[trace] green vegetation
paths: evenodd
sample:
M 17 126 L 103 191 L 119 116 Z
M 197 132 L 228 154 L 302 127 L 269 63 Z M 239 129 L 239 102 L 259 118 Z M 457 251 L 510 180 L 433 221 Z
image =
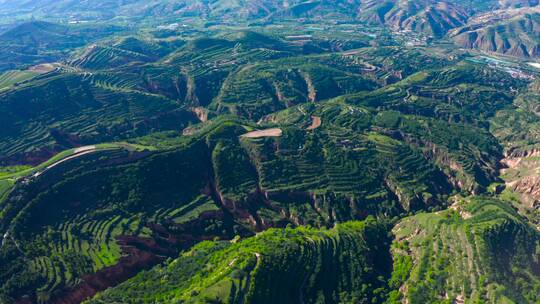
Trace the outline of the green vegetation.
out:
M 7 71 L 1 74 L 0 75 L 0 91 L 8 89 L 13 86 L 17 86 L 22 82 L 26 81 L 32 78 L 37 75 L 38 75 L 38 73 L 30 71 Z
M 26 259 L 34 262 L 27 264 L 20 257 L 11 263 L 20 274 L 4 286 L 5 294 L 16 294 L 28 288 L 37 290 L 35 297 L 44 301 L 53 296 L 55 290 L 76 285 L 82 274 L 98 272 L 108 266 L 118 264 L 122 255 L 122 237 L 128 235 L 140 238 L 156 237 L 157 224 L 174 236 L 188 232 L 193 237 L 231 237 L 235 234 L 288 223 L 327 226 L 371 214 L 380 216 L 401 215 L 406 211 L 441 207 L 453 188 L 447 176 L 411 143 L 391 137 L 377 127 L 385 121 L 406 121 L 406 116 L 396 120 L 375 116 L 366 108 L 334 102 L 317 106 L 301 106 L 276 114 L 275 122 L 283 128 L 283 136 L 276 138 L 247 139 L 240 136 L 254 127 L 243 119 L 222 117 L 193 130 L 192 136 L 175 139 L 172 134 L 162 133 L 144 137 L 127 144 L 98 145 L 96 151 L 73 158 L 75 150 L 68 150 L 37 167 L 12 173 L 8 178 L 21 177 L 41 172 L 38 176 L 16 185 L 5 200 L 2 212 L 2 231 L 7 231 L 24 250 Z M 319 116 L 323 122 L 316 130 L 305 130 L 310 116 Z M 8 254 L 12 247 L 2 247 Z M 68 269 L 63 274 L 54 269 Z M 223 214 L 232 214 L 233 221 Z M 399 113 L 389 113 L 399 118 Z
M 89 26 L 79 25 L 67 26 L 49 22 L 32 20 L 20 23 L 15 26 L 0 32 L 0 39 L 2 46 L 0 49 L 0 71 L 12 70 L 39 64 L 56 62 L 66 57 L 69 52 L 84 45 L 89 42 L 97 40 L 122 30 L 119 26 L 105 26 L 93 25 Z
M 179 202 L 189 203 L 196 189 L 201 189 L 202 185 L 187 186 L 187 179 L 184 183 L 183 189 L 175 189 L 171 183 L 181 183 L 182 175 L 187 173 L 171 167 L 169 175 L 155 164 L 164 162 L 175 163 L 177 159 L 188 164 L 195 164 L 192 159 L 185 158 L 185 155 L 199 155 L 188 152 L 171 152 L 157 155 L 135 165 L 120 165 L 131 159 L 136 158 L 141 152 L 110 148 L 100 150 L 63 162 L 33 178 L 28 182 L 37 186 L 36 190 L 26 190 L 23 183 L 19 183 L 13 190 L 13 197 L 5 200 L 2 213 L 3 224 L 12 223 L 8 226 L 3 226 L 2 231 L 9 229 L 9 234 L 15 239 L 2 248 L 2 253 L 10 252 L 10 244 L 23 248 L 25 255 L 12 260 L 10 264 L 19 274 L 12 277 L 3 287 L 6 294 L 22 288 L 27 288 L 31 286 L 37 290 L 36 297 L 44 301 L 49 298 L 54 290 L 62 286 L 72 286 L 78 283 L 81 275 L 94 272 L 111 265 L 117 264 L 122 252 L 116 236 L 131 235 L 149 236 L 144 224 L 151 219 L 165 223 L 171 220 L 180 223 L 197 219 L 198 215 L 214 211 L 216 209 L 202 206 L 195 208 L 196 204 L 190 204 L 188 209 L 183 209 Z M 153 195 L 151 190 L 158 186 L 168 190 L 161 192 L 161 198 Z M 17 204 L 18 199 L 11 199 L 21 195 L 31 204 L 23 206 Z M 120 164 L 110 169 L 103 165 L 111 162 Z M 31 273 L 37 280 L 28 280 L 27 273 Z M 84 189 L 73 186 L 79 183 L 84 184 Z M 204 184 L 204 178 L 197 179 Z M 158 205 L 166 210 L 156 208 Z M 196 178 L 192 174 L 188 178 Z M 144 175 L 147 180 L 141 180 Z M 47 186 L 53 181 L 53 186 Z M 81 191 L 86 194 L 81 196 Z M 153 208 L 152 201 L 156 204 Z
M 540 286 L 540 275 L 538 271 L 538 250 L 540 242 L 540 234 L 509 206 L 504 201 L 483 197 L 457 198 L 451 209 L 435 214 L 420 214 L 403 220 L 393 228 L 397 239 L 393 245 L 394 263 L 393 285 L 412 303 L 450 303 L 456 299 L 474 303 L 499 303 L 505 301 L 509 303 L 537 303 Z
M 535 2 L 512 0 L 318 1 L 144 1 L 28 1 L 23 5 L 0 1 L 0 303 L 394 303 L 538 303 L 540 291 L 540 177 L 540 71 L 530 62 L 469 51 L 456 45 L 519 56 L 535 56 Z M 461 44 L 463 37 L 479 38 L 481 43 Z
M 87 303 L 108 303 L 112 302 L 133 303 L 173 303 L 177 302 L 192 303 L 237 303 L 241 302 L 254 303 L 289 303 L 322 301 L 326 303 L 361 302 L 380 303 L 385 289 L 385 279 L 390 269 L 375 267 L 388 262 L 390 257 L 385 249 L 389 244 L 386 227 L 371 218 L 364 222 L 352 222 L 341 224 L 330 230 L 319 230 L 311 228 L 281 229 L 271 229 L 261 233 L 254 237 L 232 242 L 203 242 L 181 254 L 179 258 L 164 265 L 142 273 L 117 287 L 101 294 Z M 272 292 L 279 289 L 279 293 Z
M 132 91 L 126 91 L 97 85 L 80 75 L 67 74 L 41 80 L 18 90 L 3 93 L 0 107 L 4 112 L 1 123 L 0 139 L 2 137 L 0 162 L 9 163 L 26 163 L 35 164 L 36 160 L 45 158 L 55 152 L 82 144 L 93 144 L 105 141 L 119 140 L 123 138 L 146 134 L 155 130 L 180 130 L 195 118 L 187 110 L 179 109 L 173 101 L 163 97 Z

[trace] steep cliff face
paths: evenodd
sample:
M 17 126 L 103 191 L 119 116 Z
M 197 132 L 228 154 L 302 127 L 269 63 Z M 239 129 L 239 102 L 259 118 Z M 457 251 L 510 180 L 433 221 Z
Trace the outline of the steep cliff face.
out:
M 518 111 L 506 110 L 500 111 L 493 120 L 492 133 L 498 138 L 505 148 L 504 157 L 501 158 L 501 165 L 500 175 L 506 187 L 503 194 L 508 197 L 515 207 L 535 225 L 540 228 L 540 179 L 540 149 L 538 145 L 540 138 L 538 131 L 540 126 L 540 117 L 539 112 L 540 98 L 538 81 L 533 81 L 514 99 L 514 105 Z
M 520 150 L 507 153 L 506 157 L 501 161 L 504 167 L 501 171 L 501 175 L 505 181 L 506 188 L 516 194 L 517 199 L 513 200 L 516 207 L 524 214 L 540 229 L 540 150 L 531 148 L 526 150 Z

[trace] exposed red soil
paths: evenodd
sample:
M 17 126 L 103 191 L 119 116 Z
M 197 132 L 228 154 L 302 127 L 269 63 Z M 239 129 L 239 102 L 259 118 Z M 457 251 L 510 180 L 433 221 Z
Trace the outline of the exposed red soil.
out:
M 22 164 L 27 165 L 36 166 L 48 160 L 60 151 L 53 149 L 43 149 L 38 151 L 27 153 L 22 153 L 13 155 L 13 156 L 0 158 L 1 163 L 8 166 L 13 165 L 20 165 Z
M 308 130 L 312 130 L 316 129 L 321 126 L 322 122 L 321 117 L 316 116 L 312 116 L 312 124 L 306 129 Z
M 202 213 L 199 218 L 181 225 L 171 223 L 167 225 L 149 224 L 148 226 L 153 232 L 153 238 L 143 238 L 131 236 L 121 236 L 117 238 L 124 255 L 116 265 L 102 269 L 96 273 L 82 276 L 83 283 L 73 288 L 60 293 L 51 300 L 50 304 L 77 304 L 92 297 L 98 292 L 117 285 L 136 275 L 139 271 L 148 269 L 162 262 L 169 257 L 176 257 L 179 251 L 187 249 L 195 244 L 204 240 L 211 240 L 215 238 L 223 238 L 227 236 L 214 233 L 206 233 L 204 229 L 207 220 L 223 220 L 225 216 L 224 211 L 212 211 Z M 26 299 L 22 301 L 17 304 L 32 304 Z
M 86 275 L 82 277 L 83 283 L 72 289 L 59 294 L 52 299 L 49 303 L 56 304 L 70 304 L 79 303 L 93 296 L 98 292 L 110 287 L 118 284 L 135 275 L 140 271 L 144 269 L 148 269 L 157 264 L 163 261 L 166 257 L 157 253 L 166 253 L 168 251 L 159 245 L 152 239 L 148 239 L 126 236 L 121 236 L 118 240 L 125 254 L 116 265 L 109 267 L 103 269 L 94 274 Z
M 206 122 L 208 119 L 208 110 L 207 110 L 203 107 L 193 107 L 195 108 L 191 108 L 191 110 L 197 117 L 201 122 Z

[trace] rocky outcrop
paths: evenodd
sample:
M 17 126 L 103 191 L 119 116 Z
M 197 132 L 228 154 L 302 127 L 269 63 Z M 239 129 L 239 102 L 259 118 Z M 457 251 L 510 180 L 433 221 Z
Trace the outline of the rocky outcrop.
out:
M 531 210 L 540 209 L 540 160 L 537 159 L 540 157 L 540 149 L 530 149 L 528 150 L 515 150 L 507 153 L 506 157 L 501 162 L 504 167 L 501 171 L 501 174 L 505 177 L 506 187 L 520 194 L 521 198 L 522 207 Z

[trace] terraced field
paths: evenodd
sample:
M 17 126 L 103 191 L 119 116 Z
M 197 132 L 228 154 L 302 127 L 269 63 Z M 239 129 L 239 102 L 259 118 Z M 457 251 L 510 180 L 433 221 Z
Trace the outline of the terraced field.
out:
M 193 225 L 203 219 L 202 215 L 232 213 L 237 222 L 226 224 L 220 216 L 215 224 L 209 226 L 209 235 L 223 236 L 220 231 L 247 231 L 288 223 L 322 226 L 351 219 L 362 218 L 367 214 L 401 214 L 406 210 L 424 209 L 443 205 L 447 195 L 452 193 L 451 179 L 443 173 L 444 164 L 432 164 L 419 147 L 409 142 L 393 138 L 378 128 L 392 126 L 388 117 L 371 114 L 367 108 L 339 104 L 305 109 L 306 115 L 294 108 L 302 116 L 294 125 L 282 124 L 283 135 L 278 138 L 240 138 L 246 131 L 245 126 L 220 124 L 208 133 L 204 129 L 195 133 L 194 138 L 204 135 L 193 148 L 187 149 L 172 160 L 160 159 L 159 165 L 137 161 L 135 165 L 114 169 L 100 169 L 91 173 L 75 174 L 62 163 L 37 178 L 45 179 L 59 170 L 65 174 L 52 192 L 38 198 L 17 198 L 14 193 L 4 202 L 6 215 L 17 214 L 10 229 L 14 239 L 2 248 L 9 251 L 18 246 L 33 246 L 23 250 L 32 262 L 18 270 L 23 286 L 35 286 L 37 301 L 45 302 L 54 299 L 57 290 L 88 284 L 90 279 L 82 279 L 83 275 L 104 273 L 122 264 L 126 243 L 122 236 L 139 239 L 156 239 L 160 224 L 172 235 L 181 235 L 184 225 Z M 230 285 L 225 284 L 208 291 L 211 297 L 235 297 L 240 295 L 224 291 L 236 286 L 242 290 L 248 284 L 243 280 Z M 48 215 L 46 223 L 35 215 L 50 211 L 42 209 L 46 202 L 57 202 L 60 213 Z M 185 171 L 183 179 L 190 182 L 197 180 L 202 182 L 181 194 L 176 192 L 178 188 L 170 183 L 185 185 L 177 177 Z M 305 130 L 313 115 L 319 115 L 325 123 L 313 131 Z M 76 185 L 85 185 L 85 192 L 99 195 L 81 199 L 77 193 L 68 194 Z M 31 201 L 32 205 L 15 214 L 16 207 L 21 201 Z M 172 165 L 170 175 L 164 175 L 164 166 Z M 157 169 L 155 177 L 147 173 L 150 168 Z M 17 289 L 9 285 L 3 287 L 16 293 Z M 99 193 L 112 193 L 112 197 L 100 196 Z M 34 244 L 44 244 L 42 249 L 37 250 Z M 180 207 L 172 202 L 185 201 Z M 137 257 L 137 253 L 131 252 L 129 257 Z M 296 117 L 284 114 L 287 120 Z M 27 235 L 28 228 L 35 233 Z M 147 169 L 135 169 L 142 165 Z M 209 155 L 206 160 L 200 155 Z
M 505 148 L 504 157 L 501 162 L 502 166 L 500 173 L 506 188 L 502 194 L 536 226 L 540 226 L 540 217 L 538 217 L 538 194 L 536 185 L 538 184 L 538 162 L 537 155 L 540 130 L 540 119 L 537 113 L 537 101 L 539 97 L 537 86 L 537 82 L 533 82 L 513 101 L 519 111 L 503 110 L 499 111 L 492 121 L 491 128 L 492 132 L 503 144 Z M 500 190 L 502 185 L 493 185 Z
M 38 20 L 30 20 L 28 19 L 2 30 L 0 34 L 1 47 L 0 48 L 0 57 L 2 61 L 0 65 L 0 72 L 12 70 L 25 70 L 27 67 L 45 63 L 57 62 L 68 57 L 70 52 L 88 43 L 122 31 L 122 27 L 105 25 L 69 26 Z M 2 16 L 6 19 L 11 17 Z
M 193 115 L 177 106 L 175 102 L 166 98 L 141 92 L 117 89 L 103 84 L 97 86 L 82 75 L 66 75 L 49 77 L 32 86 L 2 94 L 3 101 L 1 105 L 3 113 L 0 149 L 2 153 L 1 162 L 6 163 L 27 163 L 34 164 L 60 150 L 79 145 L 98 143 L 102 141 L 143 135 L 153 130 L 180 130 L 194 119 Z
M 144 135 L 152 131 L 180 130 L 195 118 L 189 111 L 188 107 L 209 106 L 210 114 L 231 113 L 255 119 L 274 111 L 307 101 L 317 101 L 345 93 L 370 89 L 374 84 L 358 75 L 330 68 L 324 57 L 316 59 L 322 63 L 313 64 L 299 58 L 273 64 L 253 65 L 256 61 L 273 62 L 280 58 L 299 54 L 298 50 L 282 41 L 251 32 L 244 32 L 229 38 L 236 40 L 213 39 L 196 39 L 168 55 L 171 46 L 130 38 L 114 39 L 111 46 L 94 45 L 87 48 L 60 69 L 52 74 L 30 82 L 16 89 L 2 94 L 5 132 L 3 136 L 2 161 L 7 164 L 36 163 L 63 149 L 75 146 Z M 48 104 L 53 100 L 58 100 L 63 103 Z M 321 92 L 333 92 L 330 96 Z
M 343 301 L 378 301 L 379 294 L 361 290 L 361 286 L 365 286 L 372 290 L 385 285 L 377 278 L 387 276 L 389 269 L 368 270 L 374 265 L 387 262 L 389 256 L 376 254 L 380 250 L 389 245 L 384 226 L 371 219 L 365 222 L 339 224 L 333 230 L 321 230 L 301 228 L 293 229 L 272 229 L 259 234 L 255 237 L 231 242 L 204 242 L 194 247 L 170 263 L 140 275 L 122 284 L 99 295 L 87 303 L 99 303 L 120 302 L 169 303 L 175 301 L 183 301 L 190 303 L 215 301 L 225 303 L 251 302 L 262 303 L 282 303 L 311 302 L 318 299 L 330 303 L 337 303 Z M 280 294 L 269 291 L 268 286 L 282 290 Z M 352 256 L 344 248 L 354 250 Z M 205 267 L 212 270 L 206 274 Z M 148 280 L 149 276 L 156 280 Z M 165 275 L 168 279 L 162 280 Z
M 38 73 L 30 71 L 7 71 L 1 74 L 0 75 L 0 91 L 6 90 L 14 86 L 16 86 L 20 83 L 28 80 L 32 78 L 37 75 L 38 75 Z
M 148 41 L 141 40 L 134 37 L 117 38 L 111 42 L 91 45 L 85 49 L 83 53 L 77 56 L 68 63 L 75 68 L 94 70 L 112 69 L 129 64 L 138 64 L 156 61 L 171 52 L 167 47 Z
M 141 140 L 132 151 L 104 149 L 94 152 L 93 146 L 64 153 L 58 160 L 41 165 L 42 170 L 26 184 L 17 184 L 4 203 L 3 213 L 3 231 L 7 231 L 20 246 L 41 243 L 43 249 L 28 249 L 27 259 L 34 261 L 27 267 L 20 265 L 25 286 L 37 286 L 36 300 L 47 301 L 57 290 L 88 283 L 92 280 L 81 275 L 89 273 L 98 275 L 123 264 L 126 243 L 164 237 L 160 246 L 150 245 L 151 251 L 176 253 L 168 244 L 191 244 L 193 235 L 186 240 L 182 233 L 200 231 L 200 238 L 229 235 L 234 232 L 243 234 L 288 223 L 324 226 L 348 220 L 365 218 L 367 214 L 401 214 L 405 211 L 440 206 L 452 187 L 442 172 L 430 163 L 415 147 L 367 129 L 368 125 L 360 123 L 371 115 L 366 109 L 338 104 L 315 110 L 327 124 L 309 132 L 302 126 L 283 126 L 283 135 L 278 138 L 241 138 L 249 126 L 226 120 L 208 123 L 208 127 L 196 131 L 190 139 L 167 148 L 161 152 L 147 142 L 150 138 Z M 306 113 L 303 124 L 308 126 L 312 113 Z M 140 252 L 131 252 L 128 258 L 140 257 Z M 31 273 L 34 279 L 25 278 L 24 273 Z M 80 191 L 94 194 L 80 197 Z M 70 269 L 67 273 L 53 269 Z M 353 116 L 342 116 L 352 111 Z M 365 133 L 354 132 L 363 128 Z M 82 190 L 74 185 L 84 185 Z M 233 214 L 233 220 L 225 214 Z M 15 287 L 5 286 L 8 291 Z M 291 116 L 284 114 L 286 121 Z
M 507 202 L 486 198 L 456 198 L 456 201 L 449 210 L 433 214 L 421 214 L 404 220 L 394 227 L 396 240 L 393 246 L 394 262 L 393 285 L 400 290 L 395 293 L 413 303 L 442 301 L 446 299 L 454 302 L 483 301 L 502 303 L 533 303 L 538 300 L 538 292 L 540 285 L 537 256 L 537 248 L 540 238 L 540 234 L 509 206 Z
M 149 259 L 147 251 L 140 252 L 127 245 L 138 241 L 120 237 L 125 236 L 141 238 L 141 243 L 153 233 L 146 226 L 149 221 L 157 223 L 176 223 L 179 227 L 185 223 L 198 222 L 200 214 L 214 214 L 220 210 L 203 197 L 196 197 L 189 203 L 190 198 L 181 199 L 186 205 L 161 204 L 164 210 L 148 206 L 128 207 L 133 203 L 139 204 L 144 200 L 133 186 L 120 181 L 113 183 L 114 175 L 136 170 L 136 166 L 124 166 L 137 159 L 146 157 L 148 152 L 138 151 L 132 147 L 123 145 L 115 145 L 68 151 L 59 157 L 39 167 L 16 173 L 17 176 L 28 176 L 19 179 L 2 205 L 2 219 L 4 224 L 2 228 L 4 238 L 1 250 L 9 250 L 13 245 L 26 253 L 11 264 L 13 270 L 21 274 L 5 286 L 6 290 L 13 290 L 20 282 L 35 289 L 36 301 L 45 303 L 54 300 L 58 289 L 64 289 L 86 283 L 96 288 L 93 278 L 84 275 L 104 273 L 112 282 L 128 274 L 114 272 L 107 275 L 108 269 L 127 267 L 129 273 L 132 264 L 140 265 L 152 265 L 161 259 L 153 256 Z M 93 197 L 87 195 L 81 196 L 79 191 L 66 179 L 66 175 L 85 184 L 83 192 L 90 191 L 97 195 Z M 107 184 L 118 192 L 118 198 L 103 196 L 101 201 L 94 200 L 105 190 L 101 187 Z M 20 195 L 32 202 L 29 206 L 19 205 L 12 199 Z M 63 193 L 63 189 L 73 189 L 72 195 L 61 198 L 56 194 Z M 155 183 L 162 183 L 162 177 L 157 179 L 147 172 L 148 179 Z M 86 172 L 86 168 L 94 168 L 94 172 L 89 175 L 85 173 L 79 174 L 72 172 Z M 45 196 L 34 196 L 45 189 L 51 189 Z M 153 246 L 162 252 L 168 252 L 166 247 Z M 27 233 L 28 225 L 32 226 L 33 233 Z M 95 210 L 82 214 L 79 210 Z M 107 164 L 117 164 L 107 170 Z M 188 195 L 194 192 L 186 188 Z M 168 191 L 177 191 L 167 186 Z M 119 198 L 126 195 L 127 201 Z M 153 210 L 149 214 L 144 209 Z M 124 203 L 115 203 L 118 199 Z M 12 177 L 4 180 L 11 181 Z
M 492 8 L 528 6 L 534 1 L 388 1 L 279 2 L 213 3 L 156 0 L 140 8 L 141 2 L 102 1 L 103 13 L 91 9 L 97 4 L 85 3 L 86 11 L 56 24 L 37 21 L 6 26 L 0 0 L 0 59 L 0 67 L 0 135 L 0 304 L 146 303 L 538 303 L 540 291 L 539 235 L 540 73 L 518 58 L 497 58 L 458 48 L 445 33 Z M 53 9 L 41 0 L 43 10 L 57 16 L 66 3 L 60 2 Z M 249 24 L 227 18 L 239 14 L 250 19 Z

